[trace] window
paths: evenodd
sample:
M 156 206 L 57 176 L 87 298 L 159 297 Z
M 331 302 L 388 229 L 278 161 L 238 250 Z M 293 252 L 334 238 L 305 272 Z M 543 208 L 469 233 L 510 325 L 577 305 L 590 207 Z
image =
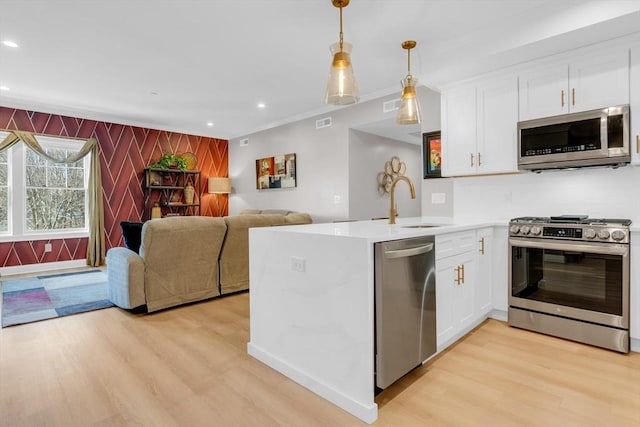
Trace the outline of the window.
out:
M 48 160 L 26 146 L 23 142 L 19 142 L 10 149 L 0 153 L 0 233 L 4 233 L 2 240 L 30 240 L 73 237 L 83 237 L 88 235 L 88 179 L 90 156 L 85 157 L 71 164 L 56 163 Z M 79 151 L 84 141 L 38 135 L 37 139 L 40 145 L 47 154 L 54 158 L 64 159 Z M 0 139 L 5 137 L 0 132 Z
M 0 152 L 0 233 L 6 233 L 8 230 L 8 211 L 9 207 L 8 198 L 8 167 L 9 169 L 8 160 L 8 150 Z

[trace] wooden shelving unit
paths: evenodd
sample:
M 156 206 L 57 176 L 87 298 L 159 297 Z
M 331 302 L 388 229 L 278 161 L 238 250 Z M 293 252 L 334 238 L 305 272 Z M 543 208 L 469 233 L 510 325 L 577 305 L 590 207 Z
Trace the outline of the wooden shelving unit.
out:
M 187 171 L 145 168 L 144 172 L 142 185 L 144 196 L 144 202 L 143 221 L 150 219 L 153 207 L 158 204 L 161 209 L 162 217 L 171 216 L 187 216 L 200 215 L 201 205 L 201 171 Z M 194 187 L 195 193 L 194 198 L 192 203 L 186 203 L 185 198 L 185 188 L 189 183 Z

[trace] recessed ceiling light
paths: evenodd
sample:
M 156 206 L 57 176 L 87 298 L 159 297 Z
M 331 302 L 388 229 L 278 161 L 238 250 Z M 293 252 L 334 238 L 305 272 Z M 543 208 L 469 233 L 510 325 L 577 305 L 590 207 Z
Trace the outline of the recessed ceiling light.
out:
M 10 40 L 4 40 L 3 39 L 2 44 L 9 47 L 16 48 L 18 47 L 17 43 L 14 42 Z
M 205 124 L 209 127 L 213 127 L 214 125 L 214 123 L 212 122 L 208 122 Z
M 263 103 L 258 103 L 257 106 L 258 108 L 262 109 L 266 108 L 266 105 Z
M 0 90 L 3 91 L 9 91 L 10 89 L 9 87 L 5 86 L 0 86 Z

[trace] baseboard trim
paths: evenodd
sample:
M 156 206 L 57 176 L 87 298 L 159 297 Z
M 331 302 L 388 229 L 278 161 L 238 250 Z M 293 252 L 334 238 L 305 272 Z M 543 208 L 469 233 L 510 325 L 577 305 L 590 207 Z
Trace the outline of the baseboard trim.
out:
M 86 259 L 81 259 L 79 260 L 63 261 L 44 263 L 30 264 L 0 268 L 0 276 L 6 276 L 29 273 L 34 273 L 55 270 L 83 267 L 87 266 Z
M 640 339 L 632 338 L 630 340 L 630 350 L 634 352 L 639 352 L 640 354 Z
M 249 342 L 247 346 L 248 354 L 270 367 L 281 373 L 297 383 L 346 411 L 370 425 L 376 421 L 378 414 L 378 406 L 374 403 L 370 406 L 358 402 L 326 385 L 314 378 L 295 368 L 254 344 Z
M 508 320 L 508 316 L 507 311 L 499 310 L 495 309 L 490 312 L 489 317 L 493 319 L 505 322 L 509 321 Z

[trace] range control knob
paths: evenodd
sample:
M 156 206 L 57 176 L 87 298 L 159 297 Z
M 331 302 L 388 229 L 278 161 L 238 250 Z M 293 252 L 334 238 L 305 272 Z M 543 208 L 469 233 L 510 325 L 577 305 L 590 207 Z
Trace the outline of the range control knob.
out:
M 516 234 L 520 231 L 520 227 L 517 225 L 511 225 L 510 228 L 510 233 L 515 234 Z
M 526 225 L 521 227 L 521 234 L 525 235 L 529 234 L 530 230 L 530 227 Z
M 611 237 L 615 240 L 618 241 L 622 241 L 625 237 L 626 235 L 624 231 L 620 230 L 615 230 L 611 233 Z
M 593 239 L 596 237 L 596 233 L 594 229 L 586 229 L 584 232 L 584 237 L 588 239 Z
M 601 230 L 597 232 L 597 237 L 602 240 L 607 240 L 610 236 L 610 234 L 608 230 Z
M 542 228 L 538 226 L 532 226 L 530 232 L 531 234 L 536 236 L 541 234 Z

